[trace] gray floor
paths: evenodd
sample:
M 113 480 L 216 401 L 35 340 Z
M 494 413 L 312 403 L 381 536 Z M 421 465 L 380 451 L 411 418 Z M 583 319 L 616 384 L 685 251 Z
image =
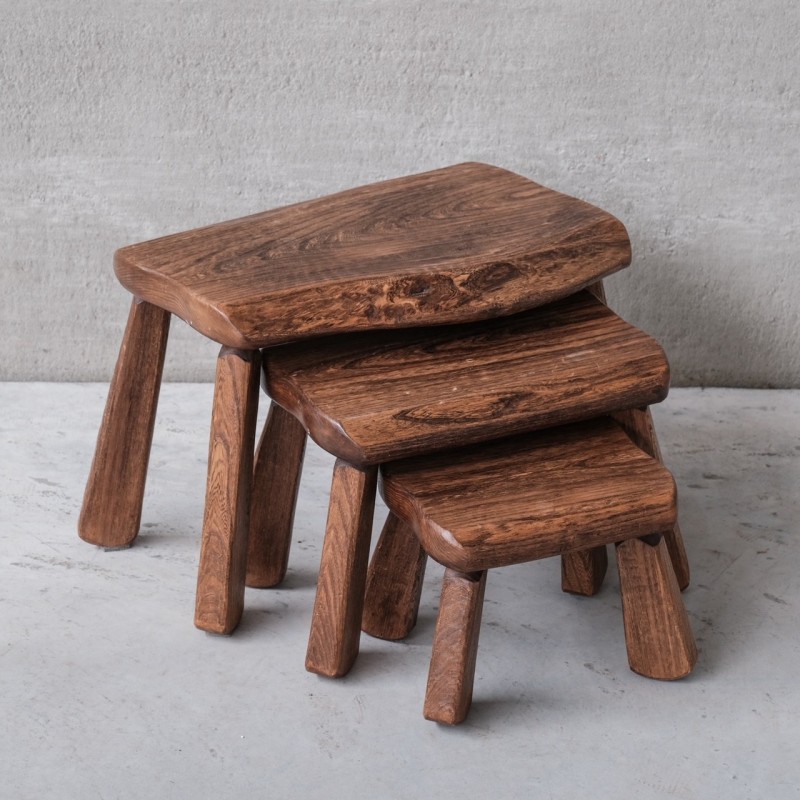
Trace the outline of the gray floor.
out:
M 681 517 L 694 576 L 685 597 L 701 652 L 694 675 L 678 684 L 647 681 L 627 669 L 615 571 L 596 599 L 573 598 L 559 592 L 559 564 L 553 560 L 496 571 L 490 574 L 471 717 L 460 729 L 445 729 L 423 720 L 421 711 L 441 570 L 435 563 L 428 571 L 420 621 L 410 640 L 395 645 L 363 637 L 360 659 L 346 680 L 317 679 L 302 668 L 332 460 L 312 446 L 303 479 L 289 577 L 281 590 L 248 591 L 243 625 L 230 639 L 202 634 L 191 625 L 212 387 L 205 385 L 167 385 L 163 392 L 140 539 L 130 551 L 106 552 L 78 541 L 74 527 L 106 390 L 103 385 L 0 384 L 0 798 L 440 798 L 466 795 L 489 797 L 783 798 L 800 796 L 800 691 L 795 680 L 800 656 L 797 619 L 800 608 L 800 393 L 677 389 L 655 413 L 666 456 L 681 487 Z

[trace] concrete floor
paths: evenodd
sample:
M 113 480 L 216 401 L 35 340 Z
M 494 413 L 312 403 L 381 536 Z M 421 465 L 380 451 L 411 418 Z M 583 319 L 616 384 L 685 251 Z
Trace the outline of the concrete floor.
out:
M 307 674 L 303 662 L 332 461 L 313 446 L 307 457 L 288 579 L 280 590 L 248 591 L 243 625 L 230 639 L 202 634 L 192 624 L 211 392 L 209 385 L 167 385 L 163 389 L 141 535 L 131 550 L 108 553 L 79 541 L 74 528 L 106 391 L 100 384 L 0 384 L 0 798 L 441 798 L 464 795 L 497 797 L 784 798 L 800 796 L 800 712 L 798 618 L 800 611 L 800 392 L 677 389 L 655 412 L 666 458 L 681 488 L 681 520 L 694 573 L 685 597 L 701 652 L 696 672 L 681 683 L 660 683 L 641 678 L 627 669 L 615 570 L 593 600 L 562 595 L 557 560 L 494 571 L 489 579 L 471 717 L 458 730 L 423 721 L 421 710 L 442 568 L 429 567 L 418 627 L 406 643 L 392 644 L 363 637 L 361 656 L 349 677 L 335 682 Z

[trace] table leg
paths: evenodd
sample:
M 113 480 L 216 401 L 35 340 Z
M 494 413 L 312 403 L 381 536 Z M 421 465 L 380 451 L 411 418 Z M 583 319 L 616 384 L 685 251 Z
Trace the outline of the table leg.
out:
M 563 554 L 561 558 L 562 576 L 562 591 L 585 596 L 592 596 L 600 590 L 607 570 L 608 560 L 607 549 L 604 545 Z
M 447 568 L 444 575 L 439 613 L 435 633 L 424 707 L 424 715 L 426 719 L 446 724 L 455 725 L 463 721 L 467 715 L 472 701 L 474 678 L 487 571 L 465 574 Z
M 338 459 L 334 469 L 328 517 L 305 667 L 310 671 L 330 677 L 341 677 L 349 671 L 358 653 L 366 576 L 377 480 L 377 467 L 358 468 Z
M 170 321 L 170 312 L 134 298 L 110 388 L 78 524 L 79 536 L 86 541 L 107 548 L 128 547 L 136 538 L 140 526 L 143 498 Z
M 247 561 L 246 584 L 251 587 L 264 588 L 276 586 L 282 582 L 286 574 L 291 543 L 293 523 L 306 443 L 306 433 L 298 419 L 273 402 L 258 447 L 254 473 Z
M 390 511 L 369 565 L 361 630 L 374 637 L 391 640 L 403 639 L 408 636 L 416 623 L 427 558 L 414 531 Z
M 663 536 L 657 536 L 627 540 L 616 545 L 626 642 L 630 667 L 634 671 L 647 677 L 665 680 L 673 680 L 685 676 L 693 669 L 697 656 L 697 649 Z
M 212 414 L 206 498 L 196 601 L 195 626 L 206 631 L 223 634 L 231 633 L 239 623 L 243 609 L 251 491 L 253 471 L 253 453 L 259 390 L 260 352 L 223 347 L 218 358 L 214 403 Z

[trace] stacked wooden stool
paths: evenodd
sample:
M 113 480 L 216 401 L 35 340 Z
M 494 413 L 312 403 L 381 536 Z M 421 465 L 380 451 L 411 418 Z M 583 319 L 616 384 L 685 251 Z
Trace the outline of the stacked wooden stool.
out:
M 607 417 L 439 456 L 418 457 L 386 465 L 383 472 L 384 495 L 392 511 L 404 521 L 394 526 L 393 536 L 407 540 L 393 549 L 413 553 L 419 546 L 415 532 L 426 551 L 446 567 L 425 703 L 426 718 L 451 725 L 463 721 L 469 709 L 487 569 L 560 554 L 579 553 L 613 541 L 616 546 L 629 665 L 636 672 L 651 678 L 674 679 L 688 675 L 696 661 L 696 648 L 663 537 L 676 523 L 675 483 L 667 470 L 632 444 L 620 426 Z M 412 582 L 398 559 L 388 564 L 395 581 Z
M 427 552 L 448 568 L 431 675 L 436 688 L 425 707 L 428 717 L 455 723 L 467 712 L 484 573 L 493 566 L 561 554 L 563 589 L 589 595 L 599 588 L 606 566 L 605 544 L 617 541 L 644 585 L 622 590 L 659 623 L 658 631 L 684 631 L 682 644 L 651 632 L 640 610 L 625 614 L 629 653 L 641 644 L 650 657 L 667 646 L 685 654 L 656 677 L 677 677 L 692 660 L 691 637 L 676 587 L 688 584 L 688 567 L 675 520 L 674 484 L 662 465 L 647 406 L 664 398 L 668 387 L 668 365 L 658 344 L 614 315 L 604 304 L 600 279 L 630 263 L 630 247 L 624 227 L 608 213 L 496 167 L 467 164 L 343 192 L 337 195 L 124 248 L 116 253 L 116 273 L 135 298 L 108 401 L 79 525 L 83 539 L 107 547 L 127 546 L 137 533 L 170 314 L 176 314 L 223 346 L 218 361 L 195 623 L 205 630 L 229 634 L 241 617 L 245 585 L 275 586 L 285 574 L 306 432 L 337 457 L 307 660 L 309 670 L 332 676 L 345 675 L 357 654 L 360 628 L 387 638 L 402 638 L 414 624 Z M 383 464 L 385 498 L 392 509 L 366 577 L 378 468 Z M 264 386 L 274 400 L 253 467 L 258 382 L 262 367 Z M 478 586 L 467 603 L 453 603 L 451 585 Z M 486 490 L 493 480 L 513 490 L 516 504 Z M 459 658 L 447 643 L 457 628 L 464 643 Z M 604 416 L 616 418 L 568 428 L 555 427 Z M 640 554 L 653 547 L 657 560 Z

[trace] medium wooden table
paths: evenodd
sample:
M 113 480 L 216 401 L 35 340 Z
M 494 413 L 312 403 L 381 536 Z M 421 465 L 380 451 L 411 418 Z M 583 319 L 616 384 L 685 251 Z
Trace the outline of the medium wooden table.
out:
M 507 437 L 612 413 L 622 413 L 662 401 L 668 391 L 669 369 L 665 354 L 656 341 L 622 320 L 587 290 L 513 316 L 477 322 L 404 331 L 363 332 L 300 342 L 264 351 L 264 385 L 274 402 L 297 418 L 316 442 L 337 457 L 306 665 L 310 671 L 339 677 L 349 670 L 358 652 L 378 465 L 414 455 L 425 456 L 438 451 Z M 363 618 L 366 631 L 387 638 L 402 638 L 414 623 L 418 596 L 412 591 L 393 594 L 398 575 L 419 589 L 425 564 L 413 550 L 398 552 L 391 519 L 373 558 L 369 614 Z M 291 528 L 275 529 L 273 510 L 283 509 L 290 496 L 282 483 L 276 492 L 270 481 L 290 471 L 284 454 L 268 479 L 256 468 L 247 570 L 249 585 L 273 586 L 285 573 Z M 597 592 L 605 572 L 607 554 L 604 545 L 584 553 L 573 547 L 564 557 L 564 590 L 586 594 Z M 267 454 L 259 448 L 259 465 L 292 448 L 290 442 L 275 450 L 276 439 L 266 440 Z M 282 421 L 283 431 L 291 431 L 291 420 Z

